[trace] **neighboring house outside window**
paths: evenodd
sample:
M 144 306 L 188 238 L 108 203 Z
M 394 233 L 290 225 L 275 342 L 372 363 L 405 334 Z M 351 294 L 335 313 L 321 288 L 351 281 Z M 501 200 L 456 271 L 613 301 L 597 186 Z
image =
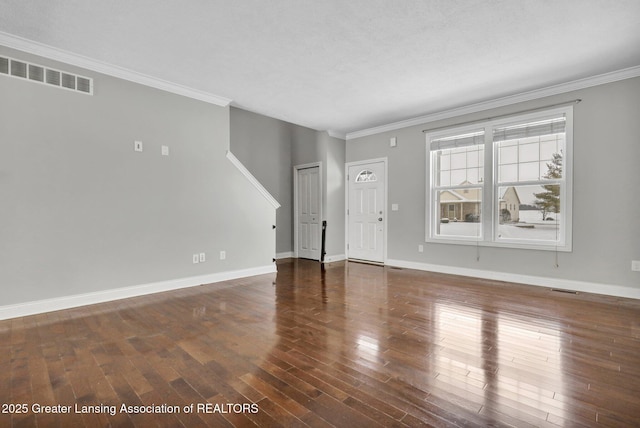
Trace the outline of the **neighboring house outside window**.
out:
M 427 166 L 429 173 L 427 204 L 426 241 L 571 251 L 572 107 L 565 107 L 545 111 L 501 118 L 471 125 L 427 133 Z
M 510 222 L 519 223 L 519 212 L 520 200 L 516 188 L 511 186 L 502 189 L 499 199 L 500 217 L 500 223 Z

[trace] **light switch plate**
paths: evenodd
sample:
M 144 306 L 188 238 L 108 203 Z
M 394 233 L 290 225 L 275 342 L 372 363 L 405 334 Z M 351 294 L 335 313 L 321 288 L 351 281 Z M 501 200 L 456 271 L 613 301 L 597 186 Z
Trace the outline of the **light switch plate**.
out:
M 134 150 L 137 152 L 142 152 L 143 150 L 143 145 L 142 141 L 134 141 Z

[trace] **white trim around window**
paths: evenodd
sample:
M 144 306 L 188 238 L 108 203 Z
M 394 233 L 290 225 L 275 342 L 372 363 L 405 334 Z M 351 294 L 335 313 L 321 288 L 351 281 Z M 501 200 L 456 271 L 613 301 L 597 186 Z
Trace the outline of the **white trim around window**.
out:
M 573 106 L 565 106 L 526 114 L 506 116 L 464 126 L 448 128 L 426 133 L 427 198 L 426 205 L 426 242 L 562 251 L 569 252 L 572 248 Z

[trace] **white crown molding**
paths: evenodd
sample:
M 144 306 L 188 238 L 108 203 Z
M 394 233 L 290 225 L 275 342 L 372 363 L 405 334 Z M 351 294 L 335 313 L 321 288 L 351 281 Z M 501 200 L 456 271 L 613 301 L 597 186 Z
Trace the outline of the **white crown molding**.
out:
M 529 101 L 605 84 L 640 76 L 640 65 L 629 68 L 569 82 L 535 90 L 456 108 L 388 124 L 352 132 L 346 134 L 346 140 L 348 140 L 381 133 L 450 118 L 506 106 L 522 102 Z
M 343 132 L 335 131 L 331 130 L 327 130 L 328 135 L 331 137 L 340 139 L 345 140 L 347 134 Z
M 60 310 L 112 301 L 162 292 L 242 278 L 258 275 L 276 273 L 277 269 L 275 264 L 239 270 L 222 272 L 211 274 L 178 279 L 145 284 L 96 292 L 28 302 L 0 307 L 0 320 L 2 320 Z
M 226 156 L 232 163 L 249 181 L 270 203 L 277 210 L 281 205 L 257 179 L 251 173 L 230 151 L 227 151 Z
M 6 33 L 0 31 L 0 45 L 42 57 L 118 78 L 179 95 L 213 104 L 218 106 L 225 107 L 232 103 L 230 99 L 153 77 L 117 66 L 106 63 L 37 42 Z
M 621 286 L 555 278 L 542 277 L 510 273 L 449 266 L 399 260 L 387 260 L 385 264 L 390 266 L 448 274 L 480 278 L 484 279 L 524 284 L 564 290 L 598 294 L 612 296 L 627 298 L 640 299 L 640 289 L 636 288 Z

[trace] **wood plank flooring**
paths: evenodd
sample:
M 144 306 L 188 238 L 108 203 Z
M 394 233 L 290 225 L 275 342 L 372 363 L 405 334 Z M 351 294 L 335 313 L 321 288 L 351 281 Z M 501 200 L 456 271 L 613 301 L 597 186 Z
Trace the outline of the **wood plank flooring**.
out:
M 278 263 L 278 274 L 255 277 L 0 322 L 0 427 L 118 427 L 185 426 L 337 427 L 502 426 L 531 427 L 585 426 L 640 427 L 640 301 L 584 294 L 559 293 L 543 288 L 346 262 L 327 264 L 324 270 L 316 261 L 286 260 Z

